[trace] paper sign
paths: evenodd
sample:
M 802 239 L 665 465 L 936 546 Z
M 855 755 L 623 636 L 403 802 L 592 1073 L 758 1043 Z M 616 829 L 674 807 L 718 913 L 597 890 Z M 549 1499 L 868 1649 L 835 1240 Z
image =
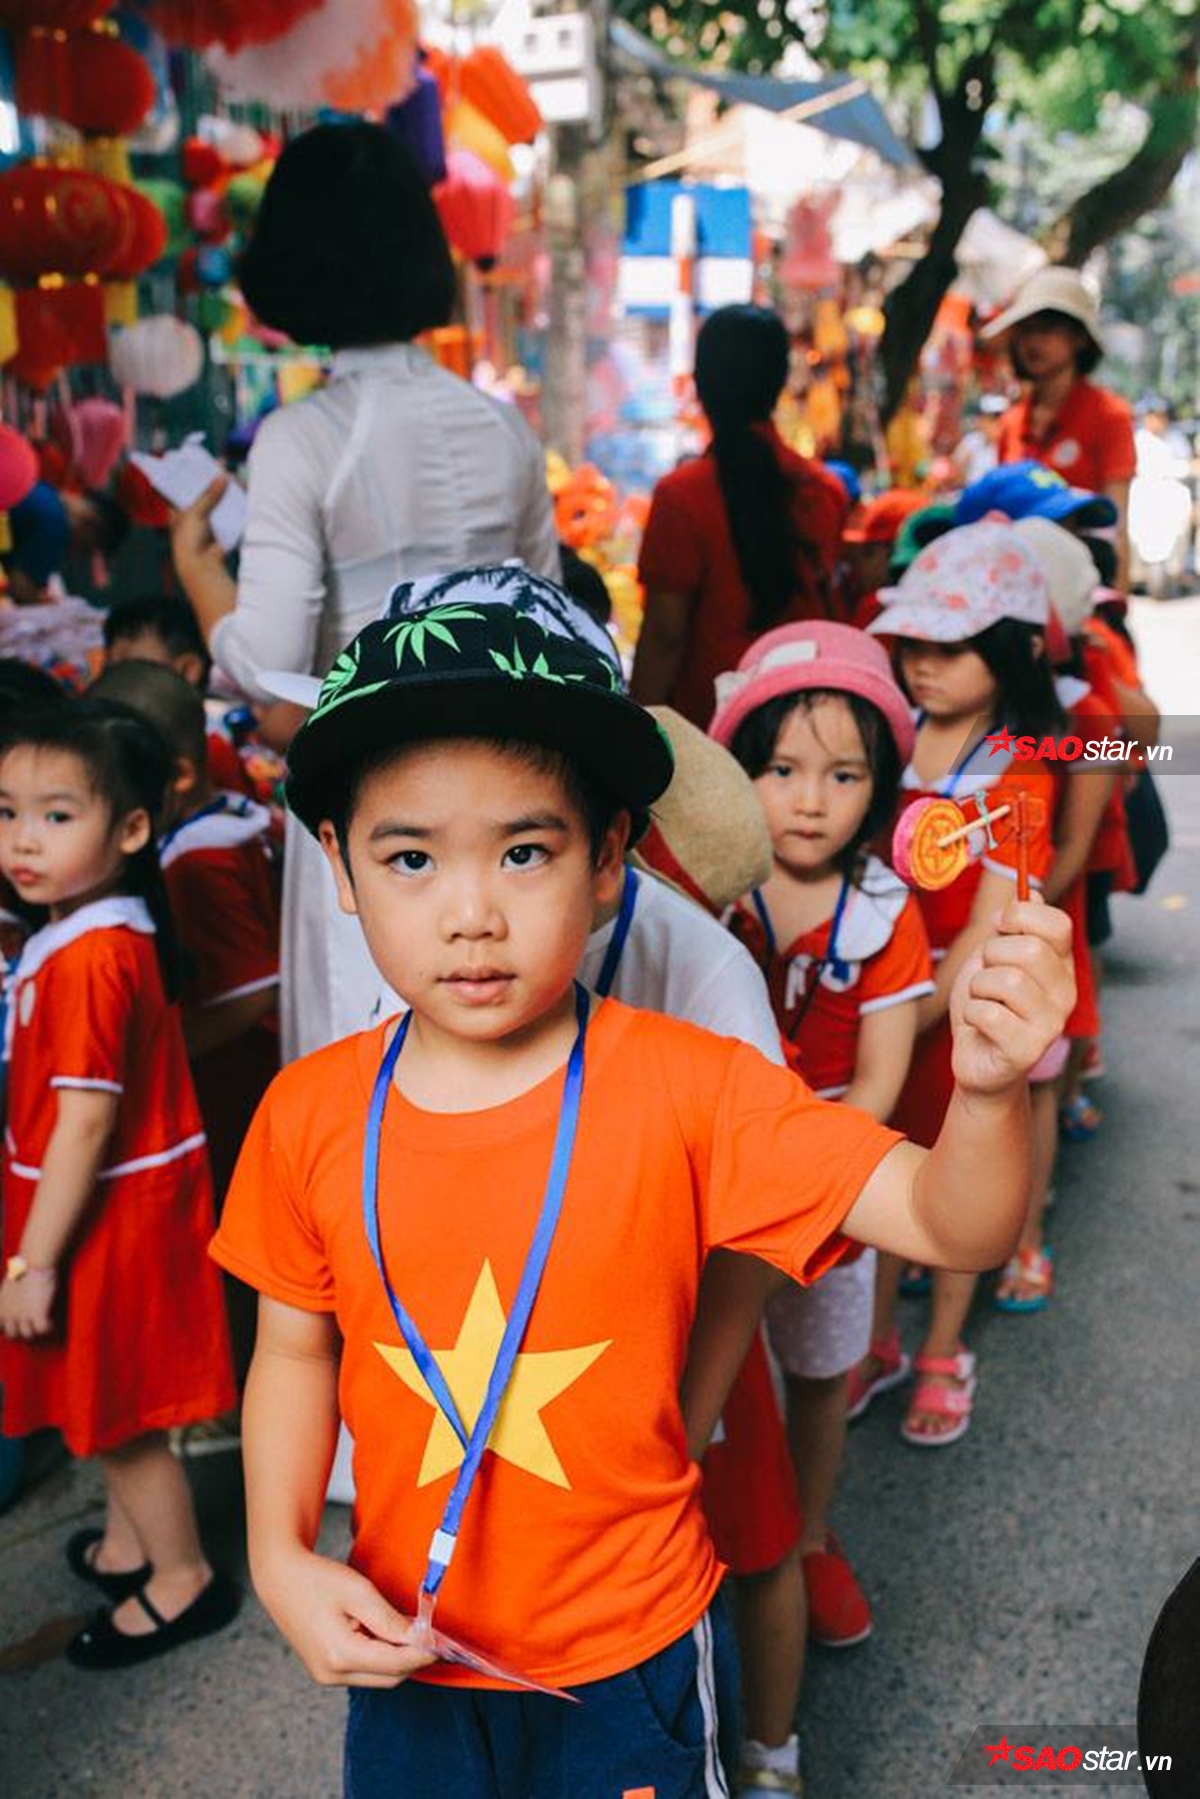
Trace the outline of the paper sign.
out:
M 205 446 L 202 432 L 189 435 L 182 445 L 161 455 L 134 452 L 130 459 L 156 490 L 176 508 L 183 509 L 191 505 L 217 477 L 225 472 Z M 226 553 L 235 548 L 244 533 L 247 505 L 244 489 L 231 477 L 225 491 L 211 515 L 210 522 L 215 538 Z

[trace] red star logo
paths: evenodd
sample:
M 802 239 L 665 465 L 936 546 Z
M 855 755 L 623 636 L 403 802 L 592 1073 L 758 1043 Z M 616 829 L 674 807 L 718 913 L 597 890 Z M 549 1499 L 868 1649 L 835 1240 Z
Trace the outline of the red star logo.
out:
M 1012 752 L 1013 740 L 1009 730 L 1006 725 L 999 733 L 986 736 L 984 740 L 989 746 L 989 758 L 1001 751 Z
M 984 1746 L 985 1753 L 989 1756 L 988 1766 L 993 1766 L 1000 1762 L 1007 1762 L 1012 1746 L 1007 1743 L 1006 1737 L 1002 1736 L 1000 1743 Z

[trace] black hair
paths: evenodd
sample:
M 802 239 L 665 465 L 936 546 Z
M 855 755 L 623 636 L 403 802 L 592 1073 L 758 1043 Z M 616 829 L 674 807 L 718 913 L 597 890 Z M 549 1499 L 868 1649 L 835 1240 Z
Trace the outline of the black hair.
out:
M 697 337 L 694 375 L 697 393 L 713 432 L 712 451 L 740 572 L 751 599 L 750 627 L 757 635 L 781 619 L 797 590 L 798 558 L 805 554 L 818 566 L 814 548 L 797 530 L 792 519 L 790 485 L 771 442 L 756 427 L 768 422 L 787 378 L 790 350 L 788 335 L 776 312 L 747 304 L 720 308 L 708 316 Z
M 196 616 L 189 602 L 176 596 L 152 594 L 121 601 L 105 614 L 102 627 L 105 646 L 110 650 L 118 641 L 128 641 L 146 634 L 153 635 L 162 642 L 172 657 L 191 653 L 200 658 L 203 669 L 201 687 L 205 687 L 211 667 L 211 658 Z
M 285 148 L 267 184 L 251 238 L 239 264 L 241 292 L 258 319 L 300 343 L 342 348 L 406 341 L 449 320 L 455 295 L 455 271 L 437 212 L 418 165 L 393 135 L 377 124 L 357 121 L 318 125 L 294 138 Z
M 206 768 L 207 740 L 205 706 L 199 692 L 173 669 L 159 663 L 131 658 L 106 668 L 88 688 L 89 697 L 117 702 L 142 717 L 159 733 L 173 758 L 187 758 L 202 774 Z
M 568 545 L 560 541 L 561 583 L 566 592 L 583 608 L 596 623 L 607 626 L 612 616 L 612 603 L 608 588 L 600 572 Z
M 562 750 L 533 742 L 482 737 L 474 740 L 515 761 L 559 780 L 569 801 L 584 824 L 593 861 L 598 861 L 606 834 L 622 811 L 629 811 L 594 774 Z M 413 745 L 397 744 L 380 749 L 355 766 L 339 771 L 340 777 L 330 783 L 328 817 L 333 825 L 343 862 L 349 874 L 348 832 L 366 780 L 402 756 Z
M 67 705 L 49 706 L 9 720 L 0 731 L 0 758 L 19 748 L 56 751 L 76 757 L 85 768 L 94 791 L 109 807 L 113 822 L 143 808 L 151 819 L 151 832 L 144 847 L 129 857 L 118 890 L 144 899 L 154 924 L 157 956 L 167 1000 L 178 999 L 183 978 L 183 954 L 171 916 L 154 834 L 172 770 L 171 756 L 159 734 L 136 713 L 119 704 L 86 697 Z
M 1112 541 L 1091 533 L 1081 532 L 1078 537 L 1090 554 L 1100 582 L 1104 586 L 1115 587 L 1118 570 L 1116 547 Z
M 752 711 L 739 726 L 730 745 L 731 752 L 750 778 L 757 779 L 770 765 L 786 720 L 797 711 L 811 715 L 829 698 L 840 698 L 848 707 L 863 744 L 872 783 L 871 801 L 858 831 L 839 853 L 836 864 L 843 875 L 852 879 L 859 872 L 864 849 L 892 818 L 902 771 L 901 759 L 892 731 L 880 709 L 861 696 L 838 689 L 816 688 L 778 695 Z
M 1005 725 L 1015 735 L 1043 736 L 1061 731 L 1067 719 L 1055 689 L 1053 668 L 1045 650 L 1045 629 L 1020 620 L 1002 618 L 982 632 L 956 644 L 933 644 L 928 647 L 952 652 L 973 650 L 984 662 L 999 688 L 1000 715 L 994 722 Z M 895 672 L 903 687 L 902 654 L 906 640 L 901 636 L 896 645 Z
M 0 726 L 4 725 L 19 708 L 47 708 L 59 703 L 65 703 L 67 698 L 65 690 L 54 678 L 40 668 L 16 658 L 0 658 Z
M 1137 1704 L 1137 1736 L 1143 1768 L 1149 1769 L 1157 1758 L 1167 1771 L 1144 1774 L 1149 1799 L 1187 1799 L 1195 1793 L 1195 1773 L 1200 1764 L 1200 1710 L 1195 1701 L 1200 1678 L 1200 1563 L 1197 1559 L 1166 1600 L 1151 1633 L 1141 1670 Z
M 1050 307 L 1017 322 L 1013 327 L 1009 343 L 1009 359 L 1018 378 L 1031 379 L 1029 372 L 1020 359 L 1018 347 L 1018 335 L 1022 326 L 1027 326 L 1038 318 L 1051 321 L 1050 329 L 1069 327 L 1082 335 L 1082 342 L 1077 346 L 1074 359 L 1077 372 L 1081 377 L 1092 373 L 1102 359 L 1102 351 L 1080 320 L 1072 315 Z

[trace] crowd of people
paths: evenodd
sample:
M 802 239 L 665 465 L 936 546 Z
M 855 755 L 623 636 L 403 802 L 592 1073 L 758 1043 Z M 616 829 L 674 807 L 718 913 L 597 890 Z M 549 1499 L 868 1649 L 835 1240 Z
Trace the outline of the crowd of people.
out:
M 1103 351 L 1093 300 L 1069 271 L 1040 275 L 997 323 L 1027 389 L 999 421 L 997 459 L 949 499 L 892 491 L 854 504 L 840 475 L 785 448 L 770 421 L 788 374 L 788 334 L 769 310 L 724 307 L 700 329 L 694 375 L 713 443 L 658 484 L 640 552 L 646 619 L 628 680 L 587 579 L 564 577 L 537 441 L 514 412 L 439 369 L 410 341 L 449 307 L 449 263 L 431 203 L 393 140 L 371 126 L 337 126 L 296 138 L 269 183 L 242 285 L 263 321 L 336 351 L 328 386 L 268 418 L 250 456 L 248 530 L 234 577 L 208 528 L 220 483 L 173 523 L 178 588 L 111 609 L 103 670 L 82 696 L 15 662 L 0 667 L 0 855 L 7 954 L 2 1423 L 10 1439 L 49 1426 L 104 1473 L 106 1517 L 64 1545 L 70 1568 L 109 1601 L 66 1651 L 79 1669 L 125 1668 L 228 1625 L 240 1594 L 204 1556 L 185 1470 L 196 1432 L 243 1446 L 255 1587 L 315 1679 L 351 1686 L 347 1793 L 801 1792 L 797 1722 L 807 1641 L 847 1651 L 871 1634 L 870 1569 L 856 1569 L 832 1528 L 848 1423 L 902 1385 L 900 1436 L 916 1450 L 948 1450 L 969 1430 L 980 1371 L 969 1343 L 972 1307 L 1043 1311 L 1059 1278 L 1045 1228 L 1059 1150 L 1104 1128 L 1090 1088 L 1103 1071 L 1099 963 L 1114 893 L 1144 889 L 1162 845 L 1162 817 L 1142 764 L 1026 758 L 1019 745 L 1084 735 L 1153 741 L 1157 719 L 1126 623 L 1124 523 L 1133 441 L 1129 409 L 1088 379 Z M 890 850 L 901 811 L 920 797 L 956 801 L 972 828 L 966 866 L 937 891 L 907 885 Z M 246 693 L 261 741 L 288 759 L 284 793 L 266 792 L 205 713 L 213 661 Z M 313 1551 L 327 1489 L 356 1503 L 349 1567 Z M 902 1294 L 927 1317 L 911 1358 L 897 1327 Z

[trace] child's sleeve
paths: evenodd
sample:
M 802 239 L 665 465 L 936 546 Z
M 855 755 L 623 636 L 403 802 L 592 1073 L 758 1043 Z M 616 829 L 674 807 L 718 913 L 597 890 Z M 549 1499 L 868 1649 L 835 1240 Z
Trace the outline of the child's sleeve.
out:
M 138 966 L 135 948 L 120 930 L 87 934 L 54 958 L 48 978 L 37 998 L 37 1006 L 46 1010 L 41 1026 L 50 1045 L 50 1086 L 122 1094 L 126 1083 L 127 1047 L 132 1035 L 130 1027 L 137 996 Z
M 927 933 L 917 902 L 911 893 L 906 899 L 886 946 L 866 962 L 861 975 L 859 1014 L 863 1016 L 933 993 L 932 963 Z
M 266 1296 L 308 1312 L 334 1311 L 334 1282 L 325 1247 L 307 1204 L 303 1171 L 295 1166 L 289 1148 L 297 1141 L 299 1120 L 293 1119 L 289 1130 L 289 1107 L 284 1076 L 270 1087 L 249 1128 L 225 1201 L 219 1229 L 210 1246 L 210 1254 L 223 1268 Z
M 710 1153 L 702 1200 L 707 1245 L 756 1255 L 808 1285 L 857 1246 L 841 1234 L 841 1224 L 877 1165 L 902 1137 L 855 1108 L 818 1099 L 792 1073 L 773 1066 L 754 1051 L 741 1045 L 729 1049 L 727 1070 L 712 1120 Z
M 267 882 L 255 883 L 250 865 L 232 858 L 206 860 L 200 855 L 180 857 L 165 871 L 172 913 L 190 962 L 187 1000 L 205 1008 L 279 984 L 279 943 Z

